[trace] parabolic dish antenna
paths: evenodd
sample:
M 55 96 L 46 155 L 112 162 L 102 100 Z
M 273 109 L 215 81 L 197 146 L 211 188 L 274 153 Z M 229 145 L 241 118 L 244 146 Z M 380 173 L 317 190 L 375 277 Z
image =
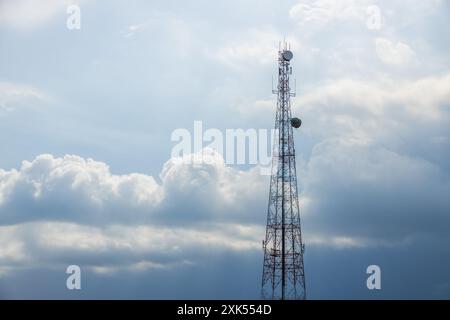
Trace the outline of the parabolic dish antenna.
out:
M 285 50 L 284 52 L 283 50 L 282 56 L 285 61 L 290 61 L 293 57 L 293 53 L 291 51 L 287 50 Z
M 297 129 L 300 128 L 300 127 L 302 123 L 302 121 L 298 118 L 292 118 L 291 121 L 292 128 L 293 127 Z

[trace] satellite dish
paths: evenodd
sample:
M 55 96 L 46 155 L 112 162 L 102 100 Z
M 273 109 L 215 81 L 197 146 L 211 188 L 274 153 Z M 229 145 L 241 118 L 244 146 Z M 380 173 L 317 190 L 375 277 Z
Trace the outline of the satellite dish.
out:
M 285 61 L 290 61 L 293 57 L 293 53 L 291 51 L 287 50 L 285 50 L 284 52 L 283 50 L 282 56 Z
M 292 118 L 291 121 L 292 128 L 293 127 L 297 129 L 301 126 L 302 122 L 299 118 Z

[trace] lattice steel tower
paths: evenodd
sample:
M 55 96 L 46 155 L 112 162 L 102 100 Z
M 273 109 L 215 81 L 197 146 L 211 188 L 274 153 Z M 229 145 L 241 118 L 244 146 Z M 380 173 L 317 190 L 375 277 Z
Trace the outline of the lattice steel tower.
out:
M 284 50 L 280 48 L 278 58 L 278 88 L 272 92 L 278 96 L 275 127 L 277 133 L 274 140 L 271 178 L 267 218 L 266 236 L 263 242 L 264 258 L 262 281 L 262 299 L 306 299 L 306 291 L 303 255 L 305 246 L 302 241 L 298 197 L 293 128 L 299 128 L 301 124 L 301 119 L 291 117 L 291 107 L 290 100 L 295 94 L 291 92 L 289 77 L 291 73 L 290 61 L 294 56 L 285 43 Z

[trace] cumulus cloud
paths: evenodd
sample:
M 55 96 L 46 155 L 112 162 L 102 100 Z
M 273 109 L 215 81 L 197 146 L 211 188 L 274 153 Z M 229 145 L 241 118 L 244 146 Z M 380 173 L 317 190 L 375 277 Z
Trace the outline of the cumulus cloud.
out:
M 305 228 L 306 243 L 313 245 L 343 247 L 391 246 L 411 241 L 419 234 L 445 236 L 444 226 L 449 223 L 447 195 L 450 191 L 449 181 L 441 178 L 447 169 L 441 159 L 447 159 L 445 152 L 448 141 L 438 137 L 448 137 L 448 106 L 450 75 L 397 83 L 387 78 L 375 83 L 346 79 L 335 81 L 294 99 L 294 112 L 303 116 L 305 137 L 318 139 L 307 158 L 301 159 L 308 151 L 302 146 L 300 152 L 299 180 L 301 184 L 301 212 Z M 42 248 L 66 244 L 80 254 L 84 250 L 119 252 L 136 257 L 126 268 L 152 266 L 165 262 L 155 253 L 148 253 L 148 260 L 141 260 L 135 251 L 137 243 L 124 239 L 138 234 L 141 225 L 150 239 L 166 239 L 169 246 L 171 237 L 189 239 L 190 245 L 196 246 L 193 234 L 210 240 L 210 234 L 222 234 L 219 240 L 210 241 L 220 247 L 232 250 L 242 247 L 255 250 L 263 234 L 266 210 L 268 181 L 257 168 L 244 171 L 226 166 L 222 157 L 214 151 L 206 149 L 200 153 L 167 160 L 158 177 L 135 173 L 115 175 L 105 163 L 76 156 L 55 157 L 47 154 L 37 156 L 33 161 L 24 161 L 19 169 L 0 170 L 0 221 L 5 234 L 13 235 L 0 254 L 5 260 L 19 262 L 29 258 L 29 243 L 46 243 L 37 252 L 44 252 Z M 59 228 L 61 233 L 54 232 L 53 240 L 34 239 L 30 231 L 26 242 L 21 236 L 26 225 L 48 235 Z M 433 148 L 432 154 L 443 154 L 437 159 L 427 156 L 418 157 L 409 150 L 409 143 Z M 419 138 L 410 128 L 410 123 L 417 123 L 417 129 L 428 134 Z M 242 228 L 252 231 L 250 238 L 243 237 Z M 120 239 L 112 230 L 128 233 Z M 115 269 L 112 264 L 99 269 L 105 271 Z M 91 265 L 99 268 L 100 262 L 90 261 Z M 187 255 L 177 261 L 189 260 Z
M 336 79 L 317 88 L 295 99 L 294 104 L 294 111 L 303 114 L 315 122 L 319 121 L 320 125 L 308 126 L 305 130 L 323 137 L 332 135 L 336 137 L 345 135 L 365 141 L 374 136 L 377 140 L 383 136 L 387 138 L 382 140 L 387 142 L 388 138 L 396 139 L 395 134 L 402 129 L 409 130 L 414 123 L 414 128 L 426 127 L 430 129 L 438 123 L 446 123 L 449 119 L 449 112 L 448 103 L 450 96 L 450 74 L 432 76 L 411 80 L 397 80 L 390 77 L 382 77 L 372 81 L 359 80 L 350 78 Z M 443 130 L 441 134 L 445 132 L 445 127 L 439 127 Z M 427 134 L 435 134 L 432 130 Z
M 36 220 L 48 220 L 69 221 L 90 224 L 161 222 L 169 220 L 174 223 L 213 219 L 228 220 L 240 215 L 242 220 L 247 220 L 255 215 L 252 205 L 259 198 L 255 193 L 265 180 L 256 169 L 248 171 L 239 171 L 226 166 L 222 157 L 213 150 L 204 150 L 201 156 L 186 155 L 182 158 L 171 159 L 165 164 L 160 176 L 161 185 L 151 176 L 134 173 L 126 175 L 114 175 L 105 163 L 70 155 L 59 158 L 46 154 L 38 156 L 32 162 L 24 161 L 19 170 L 0 170 L 0 224 L 11 224 Z M 237 206 L 241 199 L 253 199 Z
M 206 149 L 199 153 L 169 160 L 165 164 L 158 179 L 142 174 L 114 175 L 105 163 L 70 155 L 58 158 L 48 154 L 39 155 L 32 161 L 24 161 L 19 169 L 0 170 L 0 240 L 6 244 L 0 248 L 0 271 L 4 276 L 16 268 L 40 267 L 45 268 L 61 267 L 75 261 L 95 273 L 136 272 L 157 268 L 181 267 L 202 262 L 210 251 L 260 251 L 261 240 L 264 236 L 267 198 L 265 191 L 268 187 L 267 177 L 261 176 L 258 168 L 242 171 L 226 166 L 222 157 L 214 151 Z M 357 238 L 350 231 L 347 235 L 327 234 L 316 230 L 305 235 L 308 245 L 331 246 L 342 248 L 366 246 L 366 240 Z
M 416 240 L 425 234 L 431 237 L 447 239 L 447 227 L 450 223 L 450 204 L 448 197 L 450 190 L 449 168 L 448 163 L 450 142 L 448 138 L 450 121 L 449 105 L 450 91 L 450 78 L 449 74 L 408 81 L 394 81 L 386 77 L 369 83 L 361 80 L 340 79 L 323 86 L 295 100 L 293 109 L 303 117 L 305 138 L 314 137 L 321 141 L 314 144 L 300 174 L 306 201 L 303 206 L 310 232 L 320 231 L 333 236 L 350 236 L 361 245 L 394 245 Z
M 154 179 L 145 175 L 133 174 L 125 176 L 116 176 L 111 174 L 106 164 L 88 159 L 86 160 L 76 156 L 66 156 L 62 158 L 55 158 L 50 155 L 41 155 L 31 162 L 24 161 L 20 170 L 0 171 L 0 206 L 2 223 L 6 224 L 21 221 L 46 219 L 67 220 L 73 219 L 84 221 L 106 221 L 112 217 L 117 210 L 124 210 L 123 216 L 126 216 L 127 209 L 133 207 L 137 209 L 145 207 L 152 208 L 159 200 L 158 187 Z
M 254 217 L 266 215 L 257 203 L 266 180 L 257 170 L 241 171 L 225 166 L 223 158 L 214 151 L 206 149 L 199 153 L 171 159 L 166 162 L 158 179 L 142 174 L 114 175 L 105 163 L 70 155 L 59 158 L 48 154 L 39 155 L 32 161 L 24 161 L 18 170 L 0 170 L 0 239 L 6 243 L 0 250 L 0 268 L 4 274 L 15 267 L 33 266 L 48 267 L 65 264 L 74 259 L 94 272 L 107 273 L 123 270 L 135 271 L 189 264 L 198 260 L 203 253 L 212 250 L 238 251 L 260 249 L 260 241 L 264 233 L 264 226 Z

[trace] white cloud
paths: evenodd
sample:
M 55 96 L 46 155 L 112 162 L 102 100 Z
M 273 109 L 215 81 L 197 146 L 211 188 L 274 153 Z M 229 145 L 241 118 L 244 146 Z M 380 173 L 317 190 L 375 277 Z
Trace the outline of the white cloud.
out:
M 20 29 L 27 30 L 41 25 L 48 21 L 56 15 L 59 14 L 63 17 L 67 17 L 66 8 L 70 5 L 75 4 L 79 4 L 81 0 L 38 0 L 40 1 L 32 0 L 2 0 L 0 3 L 0 23 Z M 61 26 L 65 28 L 65 24 Z
M 351 248 L 365 248 L 370 242 L 365 239 L 348 237 L 344 236 L 314 236 L 307 239 L 308 241 L 308 245 L 324 245 L 328 246 L 331 244 L 335 247 L 340 249 Z
M 369 4 L 367 1 L 343 0 L 311 0 L 307 1 L 301 1 L 290 9 L 289 16 L 299 24 L 302 25 L 310 24 L 325 25 L 331 22 L 349 20 L 364 21 L 366 18 L 366 11 Z
M 66 264 L 69 260 L 82 264 L 84 268 L 90 268 L 99 273 L 109 273 L 120 270 L 139 271 L 155 268 L 182 266 L 188 264 L 193 264 L 192 259 L 201 257 L 210 250 L 224 250 L 243 251 L 260 249 L 260 239 L 263 233 L 262 226 L 241 226 L 237 224 L 213 224 L 205 226 L 185 227 L 160 227 L 147 225 L 139 226 L 132 226 L 114 225 L 106 227 L 101 227 L 84 226 L 72 223 L 44 222 L 35 222 L 11 226 L 0 226 L 0 238 L 4 244 L 0 250 L 0 267 L 4 270 L 10 270 L 14 267 L 53 267 Z
M 100 216 L 104 209 L 111 210 L 116 206 L 120 206 L 125 203 L 132 207 L 146 206 L 151 208 L 158 203 L 159 196 L 157 184 L 152 177 L 138 174 L 132 174 L 125 176 L 112 176 L 108 168 L 104 163 L 96 162 L 90 159 L 86 160 L 76 156 L 66 156 L 62 158 L 55 158 L 50 155 L 40 155 L 33 162 L 24 161 L 19 171 L 14 170 L 8 171 L 0 170 L 0 216 L 7 222 L 8 218 L 28 219 L 33 217 L 30 212 L 34 212 L 34 218 L 44 219 L 50 215 L 57 219 L 69 219 L 72 215 L 94 220 L 107 218 Z
M 414 122 L 417 126 L 432 125 L 442 122 L 448 121 L 448 102 L 450 98 L 450 73 L 437 76 L 432 76 L 410 80 L 396 80 L 386 76 L 371 81 L 359 80 L 348 78 L 336 79 L 294 99 L 294 111 L 299 114 L 304 114 L 317 124 L 304 128 L 321 136 L 332 136 L 337 137 L 345 135 L 367 139 L 371 137 L 378 137 L 388 134 L 391 138 L 401 127 L 408 128 Z M 384 128 L 378 131 L 377 128 Z
M 0 239 L 4 245 L 0 249 L 0 265 L 2 274 L 7 274 L 16 267 L 51 267 L 77 262 L 97 273 L 111 273 L 119 271 L 139 272 L 154 268 L 168 268 L 200 263 L 211 250 L 251 251 L 260 250 L 265 228 L 266 199 L 267 179 L 259 174 L 258 167 L 247 171 L 241 171 L 226 166 L 223 159 L 216 153 L 205 149 L 202 153 L 168 160 L 160 174 L 161 184 L 152 177 L 141 174 L 113 175 L 105 163 L 74 156 L 54 157 L 50 155 L 40 155 L 30 162 L 24 161 L 18 170 L 0 170 Z M 366 246 L 371 243 L 370 239 L 355 238 L 351 235 L 325 235 L 316 230 L 305 234 L 305 239 L 312 245 L 346 248 Z M 308 207 L 316 205 L 312 194 L 312 205 L 308 199 Z
M 3 245 L 0 248 L 0 269 L 3 264 L 6 260 L 9 263 L 14 263 L 21 262 L 25 261 L 26 258 L 24 250 L 24 244 L 23 239 L 17 239 L 14 235 L 16 228 L 15 226 L 2 226 L 0 234 L 0 240 Z
M 207 55 L 233 68 L 240 69 L 246 66 L 271 64 L 276 60 L 276 50 L 280 41 L 280 34 L 273 30 L 267 29 L 257 30 L 259 29 L 251 29 L 238 36 L 236 40 L 226 44 L 216 50 L 206 52 Z M 295 39 L 288 38 L 287 41 L 291 42 L 292 45 L 295 45 Z
M 358 22 L 362 28 L 369 27 L 372 18 L 374 14 L 381 14 L 379 18 L 381 23 L 380 28 L 393 30 L 397 27 L 415 23 L 424 16 L 434 12 L 441 7 L 445 1 L 440 0 L 418 1 L 413 4 L 405 6 L 404 1 L 379 1 L 357 0 L 301 0 L 291 8 L 288 15 L 301 26 L 306 26 L 309 28 L 317 26 L 322 27 L 334 23 Z M 373 29 L 379 31 L 379 28 Z
M 0 271 L 4 276 L 17 267 L 26 268 L 41 267 L 50 268 L 74 261 L 98 273 L 111 273 L 119 271 L 137 272 L 155 268 L 168 268 L 200 263 L 210 250 L 227 251 L 259 250 L 265 227 L 250 221 L 255 214 L 265 216 L 265 212 L 249 209 L 249 205 L 259 197 L 254 195 L 262 188 L 261 181 L 265 181 L 257 169 L 244 172 L 226 167 L 222 158 L 212 150 L 205 150 L 201 153 L 168 160 L 160 175 L 161 183 L 157 183 L 153 177 L 141 174 L 114 175 L 105 163 L 70 155 L 59 158 L 47 154 L 38 156 L 32 162 L 24 161 L 19 170 L 0 171 L 0 240 L 5 244 L 0 249 Z
M 13 223 L 32 220 L 56 220 L 80 222 L 91 224 L 107 224 L 119 222 L 132 223 L 163 221 L 169 220 L 186 222 L 207 219 L 229 220 L 245 212 L 241 219 L 249 219 L 256 214 L 245 205 L 253 206 L 259 197 L 255 195 L 255 188 L 262 185 L 266 180 L 259 173 L 258 167 L 248 171 L 239 171 L 226 166 L 222 157 L 214 151 L 204 149 L 204 157 L 198 156 L 171 159 L 165 164 L 160 176 L 162 183 L 158 184 L 152 176 L 134 173 L 125 175 L 113 175 L 106 164 L 89 159 L 67 155 L 62 158 L 56 158 L 49 154 L 40 155 L 30 162 L 24 161 L 19 170 L 0 170 L 0 223 Z M 245 203 L 237 205 L 242 199 Z
M 149 13 L 149 17 L 143 21 L 129 25 L 126 30 L 122 33 L 125 38 L 130 38 L 141 32 L 147 31 L 155 33 L 156 31 L 165 37 L 168 36 L 178 41 L 170 42 L 179 46 L 189 46 L 189 44 L 192 40 L 191 29 L 193 26 L 186 21 L 183 16 L 178 15 L 173 12 L 165 11 L 153 10 Z
M 144 22 L 145 23 L 136 24 L 128 26 L 127 31 L 123 33 L 123 35 L 125 38 L 129 38 L 134 36 L 135 34 L 144 30 L 148 25 L 148 23 Z
M 441 75 L 401 81 L 383 77 L 370 81 L 351 79 L 337 79 L 314 89 L 294 100 L 294 114 L 300 114 L 304 121 L 302 141 L 313 142 L 310 150 L 300 149 L 300 154 L 310 154 L 299 174 L 306 205 L 301 206 L 308 211 L 304 220 L 310 233 L 318 232 L 321 239 L 328 233 L 332 243 L 338 237 L 355 239 L 350 242 L 337 241 L 336 244 L 354 246 L 403 244 L 420 234 L 427 234 L 447 241 L 443 225 L 448 225 L 450 204 L 447 196 L 450 191 L 448 176 L 448 159 L 450 116 L 450 73 Z
M 9 112 L 13 111 L 16 107 L 27 103 L 31 103 L 40 100 L 49 99 L 44 93 L 37 89 L 33 87 L 25 85 L 15 83 L 7 82 L 0 82 L 0 115 Z
M 382 62 L 389 65 L 396 66 L 400 66 L 407 65 L 411 63 L 415 56 L 415 52 L 406 44 L 402 42 L 395 43 L 388 39 L 382 38 L 376 38 L 375 41 L 376 51 L 377 55 Z
M 77 263 L 97 273 L 113 273 L 119 271 L 137 272 L 157 268 L 173 268 L 199 264 L 208 256 L 208 252 L 228 251 L 239 252 L 260 251 L 265 229 L 263 225 L 232 223 L 213 223 L 185 226 L 154 226 L 150 225 L 132 226 L 128 225 L 90 226 L 64 222 L 32 222 L 9 226 L 0 226 L 0 239 L 4 245 L 0 249 L 0 269 L 6 274 L 16 268 L 27 268 L 42 267 L 53 268 L 71 263 Z M 359 248 L 369 245 L 369 240 L 340 236 L 312 235 L 305 238 L 309 246 L 332 246 L 338 248 Z

